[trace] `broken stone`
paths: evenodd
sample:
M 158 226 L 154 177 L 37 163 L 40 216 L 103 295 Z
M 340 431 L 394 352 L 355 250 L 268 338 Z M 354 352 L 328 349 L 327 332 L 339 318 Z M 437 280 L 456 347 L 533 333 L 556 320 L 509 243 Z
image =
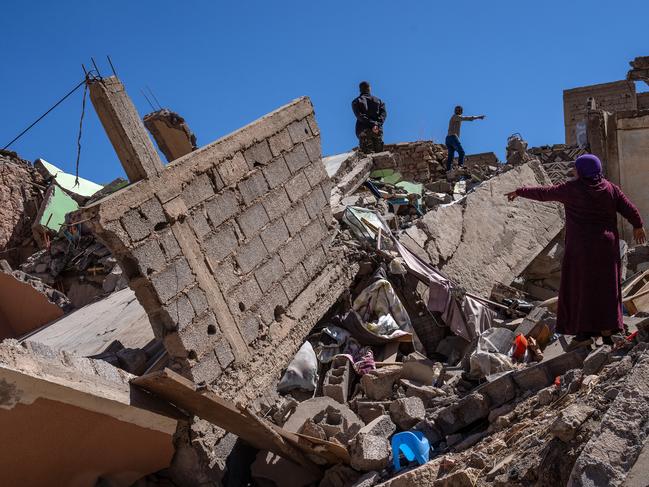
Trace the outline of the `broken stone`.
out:
M 553 385 L 540 390 L 537 394 L 537 399 L 540 406 L 545 406 L 551 403 L 558 396 L 558 392 L 557 388 Z
M 366 401 L 356 401 L 356 408 L 358 415 L 366 424 L 372 421 L 378 417 L 382 415 L 386 414 L 386 409 L 384 403 L 380 402 Z
M 425 418 L 426 411 L 422 400 L 417 397 L 399 398 L 391 403 L 390 408 L 390 415 L 395 424 L 402 430 L 408 430 Z
M 447 396 L 443 389 L 432 386 L 426 385 L 406 379 L 402 379 L 398 382 L 406 388 L 406 397 L 419 397 L 423 402 L 426 408 L 432 406 L 436 399 L 438 398 Z
M 434 481 L 432 485 L 434 487 L 474 487 L 476 483 L 480 471 L 473 468 L 470 468 L 454 472 L 440 479 Z
M 368 434 L 381 437 L 387 439 L 397 430 L 395 425 L 388 415 L 383 415 L 378 417 L 372 421 L 361 428 L 358 434 Z
M 408 355 L 404 361 L 401 370 L 401 378 L 408 379 L 418 382 L 425 385 L 433 385 L 437 380 L 442 369 L 442 364 L 434 362 L 417 352 L 415 352 Z
M 378 483 L 381 478 L 379 472 L 373 471 L 365 474 L 358 479 L 351 487 L 372 487 Z
M 386 366 L 369 372 L 361 377 L 361 385 L 367 397 L 373 400 L 383 400 L 391 398 L 393 394 L 393 387 L 395 383 L 401 376 L 401 366 Z
M 550 425 L 549 432 L 555 437 L 565 442 L 568 442 L 574 438 L 581 425 L 591 416 L 595 409 L 589 406 L 582 404 L 573 404 L 564 409 L 556 420 Z
M 611 352 L 611 347 L 608 345 L 603 345 L 588 355 L 584 361 L 583 368 L 583 374 L 588 375 L 597 374 L 604 366 L 610 362 Z
M 339 464 L 327 469 L 323 478 L 318 485 L 318 487 L 348 487 L 352 485 L 355 485 L 360 476 L 358 472 L 345 465 Z
M 350 447 L 351 465 L 354 469 L 365 472 L 375 470 L 380 470 L 388 466 L 390 459 L 390 445 L 387 439 L 377 436 L 366 434 L 358 434 L 353 440 Z
M 337 412 L 341 418 L 338 424 L 341 426 L 344 420 L 349 426 L 354 425 L 358 425 L 358 429 L 365 425 L 358 416 L 345 405 L 339 403 L 331 398 L 325 396 L 309 399 L 300 403 L 293 414 L 289 418 L 284 425 L 284 429 L 290 432 L 297 433 L 309 419 L 313 419 L 322 414 L 320 420 L 324 419 L 324 414 L 327 409 Z

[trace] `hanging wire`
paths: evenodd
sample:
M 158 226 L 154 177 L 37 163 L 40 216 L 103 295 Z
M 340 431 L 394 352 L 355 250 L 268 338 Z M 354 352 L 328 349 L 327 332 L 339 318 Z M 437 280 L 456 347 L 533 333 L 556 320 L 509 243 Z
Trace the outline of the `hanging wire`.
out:
M 81 142 L 83 122 L 84 118 L 86 101 L 88 89 L 89 80 L 87 76 L 85 81 L 85 85 L 83 94 L 82 105 L 79 127 L 77 142 L 77 152 L 75 174 L 75 186 L 79 186 L 79 168 L 81 149 Z
M 19 139 L 33 127 L 71 95 L 78 89 L 87 82 L 87 78 L 83 78 L 85 79 L 78 84 L 44 113 L 7 144 L 2 148 L 2 151 L 6 149 Z

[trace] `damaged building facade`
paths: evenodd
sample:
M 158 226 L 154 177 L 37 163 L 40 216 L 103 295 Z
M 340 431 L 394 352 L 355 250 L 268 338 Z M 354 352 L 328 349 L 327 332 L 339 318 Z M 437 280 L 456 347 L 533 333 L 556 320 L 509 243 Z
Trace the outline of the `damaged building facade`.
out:
M 323 158 L 315 113 L 309 98 L 299 98 L 215 142 L 199 147 L 185 119 L 167 109 L 140 117 L 117 77 L 89 79 L 90 99 L 130 181 L 69 186 L 69 176 L 42 159 L 32 165 L 7 152 L 0 162 L 3 211 L 0 220 L 2 262 L 0 309 L 0 422 L 21 442 L 0 457 L 12 485 L 41 485 L 54 475 L 62 485 L 174 486 L 209 485 L 317 486 L 330 487 L 449 485 L 642 485 L 649 456 L 646 450 L 649 349 L 649 268 L 646 247 L 631 248 L 628 229 L 623 228 L 626 280 L 623 284 L 626 334 L 614 344 L 569 351 L 565 339 L 554 333 L 564 214 L 556 203 L 507 202 L 503 195 L 521 186 L 548 185 L 566 180 L 575 158 L 589 150 L 601 156 L 608 178 L 621 185 L 648 219 L 645 146 L 649 136 L 645 98 L 630 81 L 644 79 L 649 63 L 638 57 L 627 80 L 564 92 L 566 143 L 529 149 L 519 136 L 504 164 L 492 153 L 467 155 L 465 167 L 446 172 L 446 146 L 428 140 L 385 145 L 384 152 L 366 155 L 357 151 Z M 33 469 L 34 457 L 50 458 L 52 449 L 66 453 Z M 163 164 L 147 129 L 169 164 Z

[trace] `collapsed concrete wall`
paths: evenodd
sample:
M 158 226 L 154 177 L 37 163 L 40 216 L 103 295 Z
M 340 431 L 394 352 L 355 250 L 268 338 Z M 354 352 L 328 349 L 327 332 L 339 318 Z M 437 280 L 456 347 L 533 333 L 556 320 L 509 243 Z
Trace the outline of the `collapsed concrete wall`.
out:
M 38 343 L 30 342 L 19 343 L 14 340 L 6 340 L 0 344 L 0 425 L 5 439 L 12 441 L 0 453 L 0 464 L 3 485 L 51 485 L 54 478 L 57 485 L 110 485 L 127 487 L 143 476 L 169 466 L 173 454 L 172 437 L 179 415 L 177 411 L 156 402 L 156 410 L 146 395 L 131 388 L 128 383 L 132 376 L 102 361 L 88 359 L 64 352 L 59 352 Z
M 189 153 L 197 148 L 196 137 L 183 118 L 178 114 L 167 109 L 162 109 L 146 115 L 143 120 L 144 125 L 154 138 L 156 143 L 167 159 L 170 162 Z
M 441 206 L 426 214 L 415 226 L 408 229 L 401 240 L 412 250 L 425 258 L 468 290 L 479 295 L 488 296 L 495 282 L 510 284 L 548 244 L 564 226 L 563 211 L 558 204 L 550 203 L 540 203 L 519 199 L 509 204 L 504 194 L 522 186 L 534 186 L 551 184 L 538 160 L 515 168 L 481 184 L 477 189 L 458 202 Z
M 196 382 L 208 383 L 227 398 L 250 399 L 268 389 L 299 346 L 311 326 L 344 289 L 354 266 L 332 265 L 321 273 L 329 257 L 331 213 L 329 203 L 330 183 L 321 160 L 319 133 L 310 101 L 303 97 L 226 137 L 174 161 L 159 176 L 140 181 L 83 210 L 98 236 L 113 252 L 150 319 L 156 335 L 164 339 L 165 346 L 178 367 Z
M 31 238 L 31 226 L 38 211 L 40 192 L 36 185 L 42 182 L 42 178 L 27 161 L 22 160 L 14 153 L 4 151 L 0 153 L 0 258 L 8 260 L 11 265 L 16 265 L 22 260 L 33 253 L 36 247 Z
M 528 152 L 538 159 L 542 163 L 543 167 L 553 184 L 564 182 L 570 177 L 570 173 L 574 166 L 574 161 L 580 156 L 588 152 L 584 149 L 564 144 L 556 144 L 551 146 L 543 146 L 530 148 Z

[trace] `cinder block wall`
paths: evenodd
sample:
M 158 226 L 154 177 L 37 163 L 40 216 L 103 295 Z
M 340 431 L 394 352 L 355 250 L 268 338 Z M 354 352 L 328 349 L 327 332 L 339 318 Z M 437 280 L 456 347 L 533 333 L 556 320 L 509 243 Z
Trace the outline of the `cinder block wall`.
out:
M 167 350 L 196 382 L 213 383 L 237 362 L 245 363 L 265 341 L 271 327 L 326 263 L 331 212 L 329 204 L 331 186 L 321 160 L 320 137 L 310 101 L 303 97 L 222 139 L 176 160 L 165 169 L 159 178 L 141 181 L 84 210 L 98 236 L 109 246 L 122 266 L 139 300 L 147 311 L 156 335 L 163 338 Z
M 587 100 L 591 97 L 595 97 L 597 108 L 612 112 L 637 109 L 637 102 L 635 84 L 631 81 L 622 80 L 613 82 L 570 89 L 563 92 L 564 110 L 565 142 L 569 145 L 577 145 L 575 130 L 576 126 L 580 121 L 587 121 Z
M 426 182 L 435 177 L 439 174 L 443 174 L 443 168 L 439 161 L 445 160 L 446 154 L 446 150 L 444 146 L 439 144 L 435 144 L 431 141 L 420 141 L 416 142 L 389 144 L 385 145 L 384 150 L 389 151 L 393 153 L 396 165 L 395 169 L 403 175 L 404 179 L 409 180 Z M 376 170 L 382 167 L 375 166 Z

